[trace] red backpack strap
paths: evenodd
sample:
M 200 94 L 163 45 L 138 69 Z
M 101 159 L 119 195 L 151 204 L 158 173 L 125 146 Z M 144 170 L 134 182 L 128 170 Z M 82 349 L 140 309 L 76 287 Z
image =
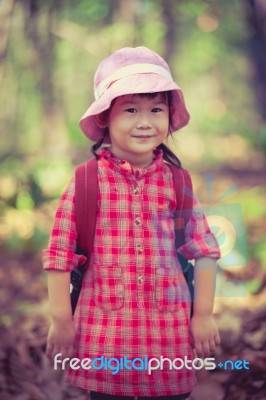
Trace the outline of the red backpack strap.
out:
M 193 190 L 192 183 L 190 175 L 187 170 L 183 168 L 179 168 L 171 164 L 168 164 L 171 170 L 173 175 L 174 184 L 176 195 L 177 206 L 175 216 L 176 245 L 179 247 L 184 244 L 184 239 L 185 227 L 190 217 L 192 212 L 193 202 Z
M 77 240 L 77 253 L 86 254 L 87 258 L 87 265 L 89 265 L 89 261 L 93 245 L 95 232 L 97 213 L 97 199 L 98 187 L 97 166 L 97 162 L 96 158 L 93 158 L 78 166 L 75 173 L 75 204 L 76 218 Z

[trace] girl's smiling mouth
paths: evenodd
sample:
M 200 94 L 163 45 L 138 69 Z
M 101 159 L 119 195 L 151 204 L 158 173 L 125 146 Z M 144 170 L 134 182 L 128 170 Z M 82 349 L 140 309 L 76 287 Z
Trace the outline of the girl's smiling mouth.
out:
M 154 135 L 132 135 L 132 137 L 139 139 L 145 139 L 154 137 Z

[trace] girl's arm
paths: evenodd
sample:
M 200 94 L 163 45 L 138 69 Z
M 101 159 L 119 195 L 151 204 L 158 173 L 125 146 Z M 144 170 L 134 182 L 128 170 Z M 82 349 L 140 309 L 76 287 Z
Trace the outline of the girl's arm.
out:
M 46 354 L 51 360 L 57 353 L 62 353 L 62 357 L 71 357 L 73 351 L 73 347 L 75 336 L 75 331 L 72 317 L 72 313 L 70 297 L 70 272 L 51 270 L 48 273 L 48 293 L 50 306 L 51 322 L 47 342 Z
M 185 229 L 185 243 L 177 249 L 184 257 L 190 260 L 195 259 L 195 265 L 194 290 L 195 294 L 194 305 L 194 312 L 191 321 L 191 330 L 194 347 L 198 356 L 201 357 L 207 356 L 214 350 L 216 346 L 220 344 L 220 337 L 212 314 L 213 310 L 215 288 L 216 266 L 216 260 L 221 257 L 219 246 L 215 237 L 211 231 L 203 211 L 195 195 L 193 195 L 193 207 L 191 211 L 191 215 Z
M 213 316 L 213 310 L 215 289 L 216 267 L 216 260 L 209 257 L 200 257 L 195 262 L 195 266 L 194 289 L 195 291 L 193 316 L 191 320 L 191 331 L 195 349 L 198 357 L 206 357 L 214 350 L 216 346 L 220 344 L 220 336 L 215 322 Z
M 51 318 L 51 324 L 48 335 L 46 352 L 49 358 L 53 358 L 56 354 L 61 353 L 65 356 L 70 357 L 72 353 L 75 333 L 72 315 L 70 296 L 70 271 L 87 260 L 85 256 L 75 254 L 77 233 L 76 232 L 75 207 L 75 180 L 73 178 L 70 184 L 61 197 L 58 208 L 56 212 L 52 231 L 51 232 L 48 248 L 43 251 L 43 265 L 48 275 L 48 289 Z

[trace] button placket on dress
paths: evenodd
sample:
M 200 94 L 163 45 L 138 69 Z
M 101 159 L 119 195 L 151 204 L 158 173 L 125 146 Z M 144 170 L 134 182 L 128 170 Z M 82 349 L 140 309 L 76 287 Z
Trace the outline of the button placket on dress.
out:
M 142 208 L 142 197 L 143 175 L 143 171 L 138 169 L 133 180 L 133 203 L 134 217 L 133 221 L 135 241 L 136 261 L 136 275 L 137 297 L 137 305 L 139 309 L 144 309 L 144 301 L 143 303 L 144 295 L 143 291 L 144 287 L 143 285 L 144 281 L 143 258 L 144 249 L 143 244 L 143 221 L 142 217 L 143 213 Z

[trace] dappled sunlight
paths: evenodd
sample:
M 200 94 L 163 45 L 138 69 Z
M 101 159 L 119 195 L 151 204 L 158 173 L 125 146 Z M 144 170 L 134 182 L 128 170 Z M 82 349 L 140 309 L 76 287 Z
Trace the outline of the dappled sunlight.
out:
M 29 210 L 9 210 L 6 215 L 4 221 L 4 230 L 9 231 L 9 238 L 16 234 L 20 238 L 24 240 L 28 240 L 33 236 L 34 228 L 34 220 L 35 216 L 33 212 Z
M 0 188 L 1 198 L 3 199 L 7 199 L 11 198 L 16 194 L 17 188 L 17 182 L 15 178 L 12 175 L 8 174 L 7 175 L 1 176 L 0 177 Z
M 219 137 L 214 137 L 210 139 L 210 150 L 213 155 L 218 159 L 224 162 L 225 160 L 227 164 L 232 166 L 236 165 L 240 169 L 246 166 L 249 162 L 251 155 L 252 150 L 249 145 L 248 140 L 239 134 L 232 133 L 225 136 Z
M 221 119 L 226 115 L 227 109 L 228 108 L 226 104 L 222 99 L 218 98 L 210 98 L 210 99 L 206 101 L 204 105 L 205 107 L 206 115 L 211 119 L 219 120 Z
M 184 165 L 188 167 L 192 163 L 202 163 L 202 158 L 206 151 L 206 144 L 201 138 L 199 134 L 194 133 L 187 131 L 181 131 L 178 135 L 178 139 L 174 140 L 170 138 L 168 139 L 167 143 L 173 152 L 174 152 L 180 157 L 181 161 Z
M 199 28 L 203 31 L 207 33 L 214 32 L 219 26 L 219 21 L 217 17 L 208 14 L 204 14 L 197 17 L 197 24 Z

